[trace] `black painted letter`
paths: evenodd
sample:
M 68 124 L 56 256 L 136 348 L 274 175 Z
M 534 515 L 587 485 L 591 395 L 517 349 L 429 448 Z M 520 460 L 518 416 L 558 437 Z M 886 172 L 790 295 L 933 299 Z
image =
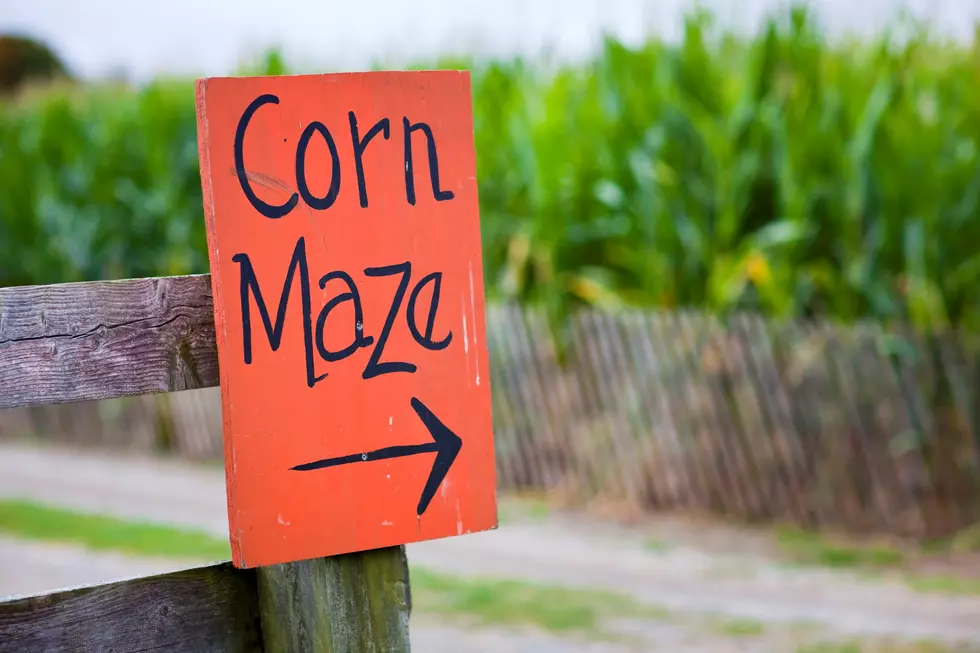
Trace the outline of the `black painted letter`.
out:
M 314 368 L 309 278 L 304 237 L 299 237 L 288 268 L 279 300 L 275 324 L 273 325 L 261 292 L 254 269 L 247 254 L 243 253 L 235 254 L 231 259 L 240 265 L 240 293 L 242 320 L 244 360 L 245 364 L 252 364 L 252 337 L 249 293 L 254 297 L 272 351 L 277 351 L 281 343 L 285 322 L 285 316 L 294 273 L 299 269 L 306 364 L 307 385 L 311 387 L 328 375 L 316 376 Z
M 328 282 L 334 279 L 339 279 L 347 284 L 349 291 L 338 295 L 325 304 L 318 315 L 316 327 L 316 345 L 320 357 L 327 362 L 334 362 L 342 360 L 354 353 L 357 349 L 371 345 L 374 341 L 373 337 L 363 335 L 363 310 L 358 290 L 350 275 L 342 271 L 335 271 L 323 276 L 319 282 L 319 287 L 323 290 Z M 323 331 L 326 319 L 331 310 L 345 301 L 352 301 L 354 312 L 354 335 L 353 342 L 342 350 L 335 352 L 331 352 L 326 349 Z
M 237 125 L 234 142 L 234 153 L 236 172 L 243 191 L 250 204 L 262 215 L 271 219 L 278 219 L 288 214 L 296 205 L 298 201 L 297 193 L 293 193 L 285 203 L 279 206 L 270 205 L 257 197 L 249 183 L 244 163 L 244 138 L 247 127 L 256 110 L 266 104 L 279 104 L 279 98 L 271 94 L 263 94 L 255 99 L 244 111 Z
M 365 209 L 368 205 L 368 201 L 365 177 L 363 167 L 363 154 L 371 140 L 381 131 L 385 140 L 389 140 L 390 132 L 390 122 L 388 118 L 384 118 L 376 123 L 361 140 L 359 136 L 357 121 L 354 111 L 349 111 L 349 121 L 353 144 L 356 173 L 358 184 L 360 206 Z
M 308 125 L 302 134 L 297 145 L 295 164 L 298 190 L 304 201 L 311 208 L 318 210 L 328 209 L 335 201 L 340 189 L 341 177 L 341 170 L 338 150 L 332 136 L 326 126 L 315 120 Z M 322 198 L 318 198 L 311 194 L 306 179 L 306 151 L 314 132 L 319 133 L 327 144 L 331 155 L 331 182 L 327 194 Z
M 406 318 L 410 332 L 417 343 L 427 349 L 435 351 L 442 350 L 450 344 L 452 337 L 451 330 L 443 340 L 436 342 L 431 339 L 440 297 L 442 276 L 442 272 L 435 272 L 426 276 L 417 283 L 410 296 L 406 310 Z M 430 303 L 424 334 L 420 333 L 417 326 L 415 312 L 418 296 L 423 288 L 431 281 L 433 285 L 432 296 Z
M 368 268 L 363 271 L 366 276 L 377 277 L 401 274 L 402 276 L 393 298 L 392 303 L 376 345 L 362 374 L 362 379 L 368 379 L 388 373 L 401 372 L 414 373 L 417 369 L 415 365 L 407 362 L 379 362 L 401 303 L 409 283 L 411 272 L 411 262 L 404 263 L 374 268 Z
M 446 201 L 454 198 L 454 193 L 449 190 L 441 190 L 439 179 L 438 154 L 434 136 L 430 127 L 425 123 L 410 123 L 409 118 L 403 117 L 404 135 L 404 146 L 405 180 L 407 201 L 414 206 L 416 202 L 412 142 L 412 133 L 417 130 L 422 132 L 426 138 L 430 178 L 433 195 L 436 201 Z

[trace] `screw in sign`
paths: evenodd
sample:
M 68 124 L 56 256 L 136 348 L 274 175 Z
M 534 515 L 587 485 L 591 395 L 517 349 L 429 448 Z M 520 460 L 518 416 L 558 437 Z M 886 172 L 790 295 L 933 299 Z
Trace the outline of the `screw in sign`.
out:
M 204 79 L 197 84 L 198 135 L 220 368 L 230 533 L 234 565 L 242 568 L 341 554 L 491 529 L 497 526 L 493 440 L 479 218 L 469 74 L 455 70 Z

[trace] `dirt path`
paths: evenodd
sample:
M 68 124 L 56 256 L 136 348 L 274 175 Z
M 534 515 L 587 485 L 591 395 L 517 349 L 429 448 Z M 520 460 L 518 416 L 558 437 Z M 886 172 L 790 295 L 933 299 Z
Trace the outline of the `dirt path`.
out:
M 186 561 L 135 558 L 118 554 L 88 551 L 78 547 L 58 544 L 19 541 L 0 536 L 0 597 L 10 594 L 23 595 L 46 593 L 55 588 L 67 588 L 166 572 L 188 566 Z M 451 653 L 460 650 L 476 653 L 496 653 L 500 651 L 511 651 L 515 653 L 616 653 L 632 649 L 611 646 L 607 643 L 584 642 L 554 637 L 539 633 L 513 632 L 453 627 L 439 624 L 423 616 L 412 624 L 413 649 L 434 653 Z
M 653 651 L 670 651 L 674 653 L 734 653 L 738 651 L 751 651 L 755 653 L 783 653 L 794 650 L 800 638 L 790 630 L 758 633 L 747 639 L 713 631 L 706 622 L 669 616 L 651 621 L 626 622 L 607 628 L 616 639 L 594 639 L 570 636 L 562 637 L 533 630 L 480 627 L 464 623 L 446 622 L 443 618 L 417 610 L 413 614 L 411 633 L 413 649 L 424 653 L 498 653 L 503 650 L 512 653 L 637 653 Z M 0 536 L 0 597 L 9 594 L 28 595 L 48 592 L 55 588 L 73 587 L 167 572 L 188 566 L 186 561 L 134 558 L 114 553 L 93 552 L 69 545 L 20 541 Z
M 841 637 L 897 637 L 909 640 L 927 639 L 980 646 L 980 598 L 917 594 L 897 581 L 872 581 L 824 570 L 791 568 L 755 554 L 708 551 L 685 541 L 671 541 L 670 529 L 656 533 L 658 547 L 650 548 L 647 534 L 581 518 L 550 516 L 505 522 L 498 531 L 410 545 L 407 552 L 413 565 L 463 576 L 503 577 L 617 591 L 677 614 L 750 619 L 790 631 L 804 623 Z M 41 449 L 3 444 L 0 448 L 0 497 L 25 497 L 82 510 L 197 527 L 225 537 L 226 527 L 223 473 L 217 468 L 170 461 L 58 449 Z M 748 648 L 742 643 L 703 636 L 695 637 L 681 622 L 624 624 L 644 645 L 579 643 L 539 635 L 447 629 L 422 617 L 414 637 L 444 639 L 449 635 L 487 640 L 459 650 L 560 651 L 648 650 L 649 642 L 671 642 L 671 651 L 793 651 L 757 640 Z M 52 590 L 45 582 L 62 586 L 85 582 L 43 567 L 54 557 L 42 550 L 0 539 L 0 593 Z M 90 565 L 93 576 L 104 571 L 105 579 L 154 572 L 167 567 L 130 569 L 118 557 L 104 556 Z M 32 590 L 16 587 L 32 577 Z M 419 647 L 423 651 L 442 650 L 433 644 Z

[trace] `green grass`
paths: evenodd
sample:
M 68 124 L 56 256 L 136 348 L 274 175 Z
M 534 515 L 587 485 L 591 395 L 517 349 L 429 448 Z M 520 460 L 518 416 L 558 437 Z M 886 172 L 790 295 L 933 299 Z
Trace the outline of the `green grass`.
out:
M 649 538 L 644 541 L 643 545 L 646 550 L 656 553 L 664 553 L 670 550 L 671 544 L 663 540 L 653 538 Z
M 714 623 L 714 630 L 719 633 L 731 637 L 752 637 L 764 634 L 766 627 L 764 623 L 749 619 L 732 619 L 720 621 Z
M 414 568 L 411 572 L 413 600 L 422 613 L 450 615 L 475 619 L 482 625 L 527 625 L 558 633 L 577 633 L 604 637 L 602 626 L 605 619 L 659 619 L 668 617 L 667 611 L 638 603 L 630 597 L 613 592 L 575 589 L 511 580 L 483 579 L 463 579 Z
M 964 539 L 928 543 L 916 551 L 905 552 L 893 546 L 881 545 L 844 544 L 828 540 L 826 536 L 820 533 L 788 528 L 776 529 L 776 540 L 780 548 L 791 560 L 790 565 L 803 565 L 852 570 L 871 579 L 878 578 L 882 572 L 899 571 L 901 580 L 910 588 L 917 592 L 956 595 L 980 595 L 980 578 L 945 575 L 921 575 L 914 570 L 913 560 L 920 555 L 924 556 L 976 550 L 975 534 L 972 530 L 969 543 Z
M 909 575 L 904 579 L 907 585 L 914 590 L 923 593 L 935 593 L 955 595 L 980 595 L 980 578 L 947 576 L 921 576 Z
M 498 498 L 498 520 L 502 523 L 510 523 L 522 521 L 540 522 L 548 517 L 552 511 L 547 501 L 541 498 L 530 496 L 511 495 L 505 498 Z
M 796 653 L 966 653 L 969 649 L 951 647 L 944 644 L 928 641 L 905 643 L 896 643 L 882 642 L 876 643 L 852 642 L 824 642 L 805 645 L 796 649 Z
M 842 544 L 828 540 L 826 536 L 820 533 L 789 528 L 777 528 L 776 533 L 776 540 L 781 550 L 793 560 L 797 562 L 835 568 L 882 569 L 901 567 L 907 560 L 904 552 L 892 546 L 872 545 Z
M 822 643 L 810 644 L 802 646 L 797 649 L 797 653 L 862 653 L 863 650 L 859 644 L 850 642 L 844 643 Z
M 206 532 L 145 522 L 125 520 L 103 515 L 86 514 L 20 499 L 0 500 L 0 531 L 9 535 L 27 539 L 74 543 L 93 550 L 109 550 L 150 557 L 190 558 L 209 560 L 225 560 L 231 556 L 228 540 L 214 537 Z

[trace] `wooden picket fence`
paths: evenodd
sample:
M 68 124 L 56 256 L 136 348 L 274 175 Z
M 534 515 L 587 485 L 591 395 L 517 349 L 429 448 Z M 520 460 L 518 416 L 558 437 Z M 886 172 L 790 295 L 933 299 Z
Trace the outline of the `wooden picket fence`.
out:
M 806 527 L 832 527 L 857 532 L 884 532 L 920 538 L 946 536 L 980 519 L 980 453 L 977 409 L 980 390 L 980 338 L 957 333 L 925 334 L 886 329 L 871 323 L 843 326 L 826 323 L 775 322 L 748 315 L 720 318 L 689 312 L 583 312 L 574 317 L 563 334 L 551 338 L 544 315 L 509 309 L 492 312 L 489 325 L 501 485 L 517 488 L 552 488 L 579 502 L 614 498 L 646 510 L 681 509 L 713 512 L 753 522 L 785 521 Z
M 0 653 L 80 651 L 199 653 L 322 652 L 327 653 L 408 652 L 411 599 L 405 548 L 401 546 L 244 570 L 222 563 L 160 575 L 61 591 L 44 595 L 0 599 Z M 53 403 L 117 398 L 212 387 L 219 383 L 210 281 L 207 275 L 0 289 L 0 408 L 40 410 Z M 65 406 L 66 416 L 76 409 Z
M 548 493 L 575 506 L 604 501 L 635 512 L 674 509 L 712 512 L 755 522 L 784 521 L 807 527 L 832 527 L 857 532 L 881 532 L 921 538 L 944 536 L 980 520 L 980 336 L 955 332 L 925 334 L 868 323 L 844 326 L 825 322 L 769 321 L 748 314 L 722 319 L 701 313 L 657 311 L 579 312 L 554 332 L 542 312 L 515 306 L 489 305 L 488 318 L 499 488 Z M 32 436 L 83 443 L 167 450 L 192 458 L 221 458 L 220 398 L 214 389 L 0 413 L 0 436 Z

